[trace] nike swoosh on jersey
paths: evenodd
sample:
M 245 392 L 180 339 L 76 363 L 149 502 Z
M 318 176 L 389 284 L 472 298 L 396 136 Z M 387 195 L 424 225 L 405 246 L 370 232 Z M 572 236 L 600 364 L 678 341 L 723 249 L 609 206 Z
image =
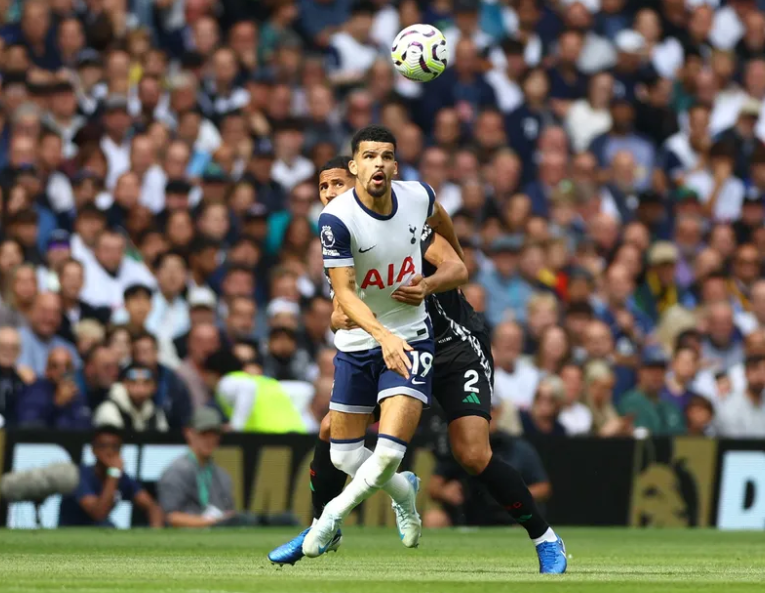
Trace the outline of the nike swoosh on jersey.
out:
M 376 248 L 376 244 L 366 249 L 363 249 L 359 248 L 359 253 L 365 253 L 372 250 L 375 246 Z
M 427 382 L 423 381 L 418 381 L 414 379 L 412 379 L 412 384 L 417 385 L 425 384 Z

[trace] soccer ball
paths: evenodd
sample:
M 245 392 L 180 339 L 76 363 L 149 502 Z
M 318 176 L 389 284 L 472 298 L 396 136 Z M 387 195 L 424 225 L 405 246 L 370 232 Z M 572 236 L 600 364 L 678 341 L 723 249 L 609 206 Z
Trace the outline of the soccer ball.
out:
M 425 82 L 433 80 L 443 73 L 447 65 L 447 49 L 446 40 L 440 30 L 430 25 L 424 24 L 415 24 L 404 29 L 396 36 L 391 49 L 391 55 L 394 66 L 398 72 L 408 79 L 420 82 Z

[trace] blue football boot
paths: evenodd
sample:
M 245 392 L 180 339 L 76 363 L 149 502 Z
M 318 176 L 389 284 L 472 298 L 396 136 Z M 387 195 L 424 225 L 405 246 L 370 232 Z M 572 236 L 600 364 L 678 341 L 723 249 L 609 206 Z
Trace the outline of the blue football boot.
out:
M 268 559 L 274 564 L 282 566 L 286 564 L 293 565 L 304 557 L 302 548 L 304 540 L 311 528 L 306 529 L 297 536 L 288 542 L 272 550 L 268 555 Z M 327 552 L 332 551 L 336 552 L 342 542 L 342 532 L 338 530 L 326 550 Z
M 544 542 L 536 546 L 539 561 L 540 573 L 545 574 L 561 574 L 566 572 L 567 566 L 567 556 L 565 546 L 562 539 L 559 536 L 555 542 Z

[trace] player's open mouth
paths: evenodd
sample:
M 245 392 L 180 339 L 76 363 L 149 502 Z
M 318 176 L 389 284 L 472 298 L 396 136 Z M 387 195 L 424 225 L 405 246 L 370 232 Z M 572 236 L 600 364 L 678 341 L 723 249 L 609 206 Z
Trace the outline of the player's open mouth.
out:
M 378 185 L 384 183 L 385 180 L 385 176 L 383 172 L 378 172 L 374 174 L 373 174 L 372 178 L 371 178 L 374 183 Z

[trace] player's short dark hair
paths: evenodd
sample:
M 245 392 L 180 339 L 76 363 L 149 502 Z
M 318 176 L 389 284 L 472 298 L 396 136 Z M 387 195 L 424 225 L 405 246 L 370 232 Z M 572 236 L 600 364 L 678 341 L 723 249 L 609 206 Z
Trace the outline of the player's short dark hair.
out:
M 205 370 L 216 374 L 222 376 L 228 375 L 230 373 L 241 371 L 243 366 L 241 362 L 236 357 L 230 349 L 220 349 L 208 356 L 205 360 L 203 366 Z
M 348 164 L 352 157 L 344 155 L 338 155 L 327 161 L 321 169 L 319 173 L 326 171 L 334 169 L 342 169 L 350 174 L 350 170 Z
M 392 144 L 395 150 L 397 146 L 396 138 L 392 132 L 383 126 L 377 125 L 369 125 L 357 131 L 352 138 L 351 144 L 352 154 L 356 155 L 362 142 L 373 142 L 388 143 Z
M 114 436 L 122 440 L 124 439 L 123 430 L 116 426 L 111 424 L 96 425 L 93 435 L 92 442 L 93 442 L 101 436 L 106 435 Z
M 136 333 L 132 336 L 132 343 L 134 344 L 139 341 L 145 339 L 152 341 L 153 345 L 158 349 L 158 339 L 151 333 L 145 330 L 141 330 Z

